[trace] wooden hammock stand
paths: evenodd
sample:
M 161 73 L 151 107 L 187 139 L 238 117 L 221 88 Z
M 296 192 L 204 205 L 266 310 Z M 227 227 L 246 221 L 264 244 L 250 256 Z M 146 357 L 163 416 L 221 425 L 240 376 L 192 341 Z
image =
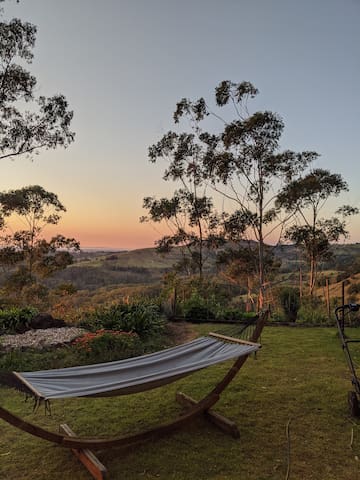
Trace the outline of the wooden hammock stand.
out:
M 123 447 L 139 443 L 149 439 L 162 436 L 174 431 L 193 421 L 195 417 L 203 416 L 212 423 L 226 433 L 230 434 L 234 438 L 239 438 L 240 434 L 238 428 L 234 422 L 211 410 L 218 401 L 221 394 L 233 379 L 246 361 L 249 355 L 245 355 L 238 358 L 220 382 L 201 400 L 197 401 L 179 391 L 176 395 L 176 400 L 182 405 L 188 409 L 185 413 L 173 421 L 140 433 L 117 437 L 109 438 L 85 437 L 78 437 L 66 424 L 60 425 L 61 433 L 54 433 L 22 419 L 0 406 L 0 418 L 17 428 L 32 435 L 66 448 L 70 448 L 95 479 L 101 480 L 106 478 L 106 469 L 96 457 L 90 449 L 103 449 L 113 447 Z M 208 335 L 224 340 L 255 345 L 260 336 L 270 311 L 265 311 L 259 315 L 255 328 L 249 341 L 212 333 Z

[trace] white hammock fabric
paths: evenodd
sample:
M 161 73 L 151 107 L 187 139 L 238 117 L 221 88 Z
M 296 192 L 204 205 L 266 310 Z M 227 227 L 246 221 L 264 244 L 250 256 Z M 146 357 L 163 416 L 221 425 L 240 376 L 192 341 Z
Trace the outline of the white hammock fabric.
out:
M 113 362 L 43 371 L 14 373 L 38 397 L 44 399 L 55 399 L 91 396 L 108 396 L 129 394 L 147 390 L 172 382 L 193 372 L 224 361 L 247 355 L 258 350 L 261 346 L 226 342 L 212 337 L 201 337 L 185 344 L 147 355 Z

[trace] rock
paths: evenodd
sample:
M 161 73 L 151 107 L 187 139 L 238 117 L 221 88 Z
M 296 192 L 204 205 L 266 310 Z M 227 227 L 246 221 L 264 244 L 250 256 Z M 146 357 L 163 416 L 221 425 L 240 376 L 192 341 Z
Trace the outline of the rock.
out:
M 84 334 L 86 330 L 74 327 L 65 327 L 61 328 L 51 328 L 34 330 L 30 330 L 23 334 L 11 335 L 6 335 L 0 336 L 0 350 L 7 352 L 17 349 L 24 350 L 29 348 L 42 350 L 41 349 L 54 347 L 64 345 L 70 343 L 76 338 Z
M 41 314 L 36 315 L 31 321 L 29 328 L 32 329 L 37 329 L 58 328 L 65 327 L 66 323 L 62 320 L 53 318 L 50 314 L 45 314 L 39 313 Z

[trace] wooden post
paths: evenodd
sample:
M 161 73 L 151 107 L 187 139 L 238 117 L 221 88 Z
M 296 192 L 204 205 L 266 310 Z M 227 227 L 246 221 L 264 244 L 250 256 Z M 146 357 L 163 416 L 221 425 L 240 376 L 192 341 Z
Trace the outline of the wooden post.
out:
M 328 317 L 329 319 L 331 314 L 330 311 L 330 302 L 329 285 L 329 280 L 330 279 L 326 278 L 326 299 L 327 309 Z
M 71 449 L 74 454 L 85 467 L 89 472 L 95 480 L 104 480 L 107 474 L 107 470 L 105 466 L 101 463 L 91 450 L 87 449 Z M 70 437 L 76 436 L 70 427 L 66 424 L 60 424 L 60 430 Z
M 345 281 L 342 281 L 342 305 L 345 305 Z M 344 326 L 345 314 L 344 309 L 342 309 L 342 323 Z
M 176 286 L 174 287 L 173 296 L 172 313 L 173 316 L 176 316 L 177 310 L 177 288 Z

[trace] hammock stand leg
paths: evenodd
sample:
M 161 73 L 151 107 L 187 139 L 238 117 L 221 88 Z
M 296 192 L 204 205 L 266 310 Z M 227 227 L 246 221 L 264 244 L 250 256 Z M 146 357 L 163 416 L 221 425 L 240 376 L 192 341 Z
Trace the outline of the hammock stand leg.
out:
M 106 467 L 102 464 L 91 450 L 87 449 L 70 449 L 73 453 L 89 472 L 95 480 L 105 480 L 107 476 L 107 471 Z M 67 424 L 61 424 L 60 429 L 64 434 L 70 437 L 76 437 L 76 434 L 72 430 Z
M 228 419 L 220 414 L 210 409 L 203 412 L 205 418 L 225 433 L 229 434 L 235 439 L 240 438 L 240 434 L 239 430 L 237 426 L 233 421 Z M 176 401 L 180 404 L 185 407 L 190 408 L 197 404 L 198 402 L 192 398 L 185 394 L 181 392 L 176 392 Z

